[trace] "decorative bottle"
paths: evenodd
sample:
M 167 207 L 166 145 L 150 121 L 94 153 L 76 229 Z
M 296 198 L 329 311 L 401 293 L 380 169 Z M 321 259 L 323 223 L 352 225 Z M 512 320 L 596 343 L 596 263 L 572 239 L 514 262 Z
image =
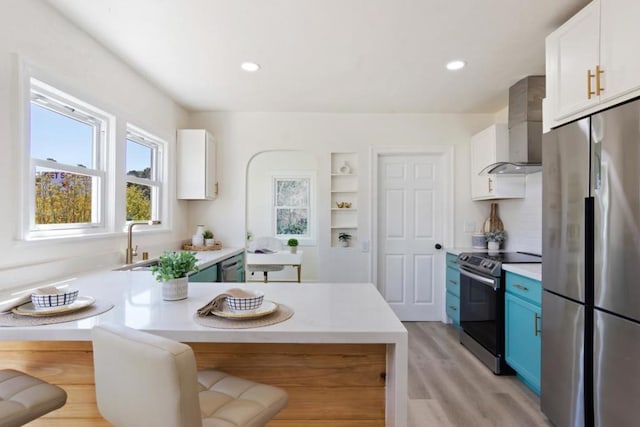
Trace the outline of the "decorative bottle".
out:
M 498 203 L 491 203 L 491 208 L 490 215 L 485 221 L 483 227 L 483 232 L 486 233 L 504 230 L 504 226 L 502 221 L 498 215 Z
M 204 225 L 198 225 L 195 233 L 192 237 L 192 245 L 195 246 L 203 246 L 204 244 L 204 239 L 203 235 L 204 231 Z

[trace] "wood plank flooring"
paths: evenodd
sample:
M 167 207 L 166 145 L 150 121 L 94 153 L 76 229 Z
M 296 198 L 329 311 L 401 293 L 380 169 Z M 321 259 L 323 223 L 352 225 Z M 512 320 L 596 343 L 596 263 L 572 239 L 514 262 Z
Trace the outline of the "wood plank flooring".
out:
M 404 322 L 409 334 L 409 376 L 408 385 L 409 405 L 408 409 L 409 427 L 420 427 L 435 426 L 439 427 L 496 426 L 514 427 L 537 426 L 551 426 L 546 417 L 539 410 L 539 398 L 514 376 L 496 376 L 459 343 L 457 329 L 453 326 L 435 322 Z

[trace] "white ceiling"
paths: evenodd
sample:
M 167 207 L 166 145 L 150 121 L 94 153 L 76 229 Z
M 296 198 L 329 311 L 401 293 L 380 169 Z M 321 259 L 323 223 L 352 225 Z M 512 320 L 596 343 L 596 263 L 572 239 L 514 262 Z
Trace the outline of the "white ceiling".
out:
M 544 74 L 544 37 L 585 5 L 589 0 L 48 0 L 53 6 L 185 107 L 197 111 L 254 111 L 424 113 L 493 113 L 506 105 L 509 86 L 528 74 Z M 446 62 L 460 57 L 469 63 L 465 69 L 453 73 L 444 68 Z M 242 61 L 255 61 L 263 68 L 252 75 L 239 69 Z

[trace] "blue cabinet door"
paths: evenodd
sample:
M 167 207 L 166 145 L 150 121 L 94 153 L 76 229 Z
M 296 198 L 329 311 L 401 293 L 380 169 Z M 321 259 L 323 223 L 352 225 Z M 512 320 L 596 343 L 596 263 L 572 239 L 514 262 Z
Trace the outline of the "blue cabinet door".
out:
M 218 264 L 215 264 L 201 270 L 197 273 L 190 275 L 188 281 L 191 282 L 218 282 Z
M 452 321 L 454 325 L 459 326 L 460 318 L 459 308 L 460 304 L 459 297 L 460 296 L 459 273 L 459 266 L 457 260 L 457 255 L 448 253 L 446 255 L 446 274 L 445 281 L 446 293 L 445 308 L 447 315 Z
M 448 317 L 452 320 L 453 324 L 459 326 L 460 322 L 460 318 L 459 307 L 460 304 L 459 297 L 447 291 L 446 294 L 446 312 Z
M 540 334 L 541 326 L 541 308 L 538 306 L 507 292 L 505 296 L 505 355 L 507 363 L 515 370 L 524 382 L 538 394 L 540 394 L 541 344 L 541 338 Z

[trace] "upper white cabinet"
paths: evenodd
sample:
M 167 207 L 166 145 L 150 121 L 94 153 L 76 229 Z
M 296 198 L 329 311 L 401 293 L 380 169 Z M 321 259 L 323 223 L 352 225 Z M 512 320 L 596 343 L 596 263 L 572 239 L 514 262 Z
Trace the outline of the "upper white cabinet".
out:
M 546 60 L 547 98 L 545 102 L 545 121 L 544 128 L 547 129 L 608 107 L 640 94 L 640 59 L 635 52 L 640 33 L 640 0 L 595 0 L 546 38 Z
M 593 75 L 599 60 L 598 35 L 599 19 L 599 4 L 592 2 L 550 35 L 546 38 L 546 49 L 547 97 L 554 100 L 555 112 L 552 118 L 559 120 L 598 103 L 598 98 L 595 93 L 595 79 Z
M 184 129 L 178 130 L 177 147 L 177 199 L 198 200 L 213 200 L 218 194 L 218 186 L 216 170 L 216 144 L 211 134 L 204 129 Z
M 509 154 L 508 139 L 508 129 L 506 124 L 496 124 L 472 136 L 470 149 L 471 163 L 471 191 L 473 200 L 484 200 L 514 198 L 523 198 L 525 194 L 525 177 L 520 175 L 479 175 L 480 171 L 490 164 L 503 161 L 508 161 Z

